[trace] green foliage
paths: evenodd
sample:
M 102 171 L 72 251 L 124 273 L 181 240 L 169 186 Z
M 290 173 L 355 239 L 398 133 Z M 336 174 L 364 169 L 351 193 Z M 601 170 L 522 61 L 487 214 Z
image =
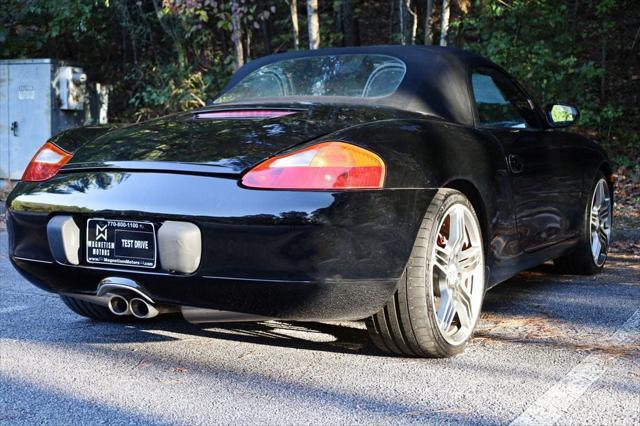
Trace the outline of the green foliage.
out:
M 3 42 L 0 49 L 2 57 L 15 57 L 30 56 L 39 51 L 50 51 L 57 40 L 64 37 L 68 43 L 78 43 L 103 42 L 107 40 L 108 35 L 104 33 L 105 22 L 101 17 L 109 5 L 105 1 L 71 0 L 48 0 L 36 1 L 14 0 L 4 0 L 0 13 L 0 42 Z
M 145 1 L 115 0 L 7 0 L 0 11 L 0 57 L 7 58 L 33 57 L 50 57 L 82 64 L 92 80 L 113 85 L 110 109 L 111 119 L 117 121 L 141 120 L 172 112 L 202 106 L 222 88 L 231 74 L 233 59 L 230 48 L 231 2 L 210 0 L 149 0 Z M 276 10 L 274 6 L 246 0 L 238 0 L 239 7 L 235 12 L 241 14 L 241 22 L 246 36 L 245 45 L 251 48 L 250 34 L 261 29 Z
M 92 80 L 113 85 L 109 116 L 116 121 L 140 120 L 202 105 L 222 88 L 233 71 L 232 16 L 239 17 L 246 60 L 292 48 L 292 29 L 287 0 L 3 0 L 0 10 L 0 58 L 49 57 L 81 63 Z M 639 60 L 640 42 L 637 31 L 640 3 L 636 0 L 487 0 L 477 1 L 459 0 L 453 3 L 449 38 L 451 45 L 475 51 L 492 59 L 525 83 L 538 101 L 544 104 L 560 102 L 577 105 L 581 113 L 578 130 L 600 138 L 619 164 L 636 160 L 640 154 Z M 321 43 L 323 47 L 340 46 L 345 44 L 343 4 L 348 1 L 356 21 L 349 21 L 349 28 L 357 28 L 357 38 L 364 44 L 385 44 L 400 41 L 397 0 L 321 0 L 320 7 Z M 307 44 L 305 0 L 295 0 L 298 6 L 301 49 Z M 422 40 L 426 1 L 412 0 L 412 7 L 418 14 L 418 40 Z M 432 20 L 434 40 L 439 38 L 440 2 L 436 1 Z
M 635 52 L 624 52 L 629 44 L 614 37 L 625 31 L 626 24 L 623 18 L 634 10 L 640 12 L 638 5 L 633 6 L 633 2 L 612 0 L 563 2 L 540 0 L 513 0 L 508 2 L 496 0 L 479 2 L 474 13 L 461 18 L 457 28 L 463 32 L 462 36 L 477 35 L 466 42 L 464 47 L 488 57 L 505 68 L 526 84 L 535 97 L 544 104 L 560 102 L 576 105 L 580 109 L 581 117 L 577 129 L 590 134 L 597 134 L 612 152 L 617 148 L 630 156 L 636 155 L 640 146 L 638 138 L 638 120 L 637 91 L 635 101 L 610 94 L 620 82 L 620 72 L 626 71 L 626 66 L 621 70 L 611 66 L 613 61 L 624 63 L 625 54 L 638 58 L 637 47 Z M 638 85 L 630 82 L 626 84 L 638 91 Z M 570 11 L 567 5 L 573 5 Z
M 545 1 L 534 1 L 518 0 L 511 2 L 508 9 L 498 2 L 485 3 L 485 9 L 478 18 L 465 22 L 465 30 L 480 33 L 480 38 L 477 42 L 466 44 L 466 48 L 473 50 L 490 58 L 507 69 L 527 85 L 532 92 L 546 102 L 561 101 L 572 103 L 579 99 L 582 106 L 583 118 L 590 117 L 596 102 L 595 95 L 588 89 L 598 86 L 600 71 L 592 60 L 578 60 L 575 37 L 566 27 L 565 6 Z
M 143 119 L 167 114 L 173 112 L 193 109 L 205 106 L 207 102 L 214 98 L 224 84 L 229 71 L 229 65 L 220 62 L 205 70 L 206 71 L 172 65 L 152 66 L 147 69 L 143 69 L 143 74 L 149 76 L 139 90 L 131 98 L 129 102 L 130 107 L 135 111 L 133 116 L 137 121 Z

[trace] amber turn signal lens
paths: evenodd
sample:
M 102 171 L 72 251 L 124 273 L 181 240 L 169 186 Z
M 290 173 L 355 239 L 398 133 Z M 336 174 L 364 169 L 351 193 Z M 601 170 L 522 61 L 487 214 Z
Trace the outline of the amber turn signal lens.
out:
M 50 142 L 47 142 L 34 156 L 26 168 L 21 180 L 26 182 L 43 181 L 47 180 L 56 175 L 62 166 L 69 162 L 73 155 L 67 152 Z
M 377 189 L 383 187 L 385 175 L 385 164 L 377 154 L 357 146 L 343 142 L 324 142 L 274 157 L 259 164 L 242 177 L 243 185 L 253 188 L 276 189 L 298 189 L 317 190 L 350 189 Z

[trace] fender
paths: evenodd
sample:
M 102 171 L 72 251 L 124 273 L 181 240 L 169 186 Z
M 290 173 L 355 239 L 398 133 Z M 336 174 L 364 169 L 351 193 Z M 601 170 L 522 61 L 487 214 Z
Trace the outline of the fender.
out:
M 485 245 L 490 272 L 489 286 L 497 284 L 517 272 L 515 265 L 523 252 L 520 246 L 515 224 L 515 215 L 513 210 L 511 186 L 503 150 L 498 141 L 471 127 L 452 123 L 430 117 L 423 119 L 394 119 L 377 121 L 356 126 L 325 136 L 323 140 L 334 139 L 341 140 L 358 145 L 375 152 L 383 158 L 387 167 L 386 188 L 398 189 L 421 188 L 453 188 L 465 193 L 476 209 L 485 237 Z M 428 206 L 417 206 L 423 215 Z

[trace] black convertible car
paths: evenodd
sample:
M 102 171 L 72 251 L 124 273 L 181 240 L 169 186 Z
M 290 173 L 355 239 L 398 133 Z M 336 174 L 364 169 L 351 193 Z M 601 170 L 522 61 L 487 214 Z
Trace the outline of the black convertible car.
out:
M 59 294 L 66 305 L 79 314 L 103 321 L 151 318 L 163 313 L 180 312 L 192 323 L 277 319 L 312 321 L 365 319 L 374 344 L 384 351 L 413 356 L 443 357 L 462 352 L 476 325 L 486 290 L 523 270 L 553 259 L 557 266 L 570 273 L 593 274 L 601 270 L 606 259 L 611 229 L 613 176 L 607 157 L 599 146 L 581 136 L 561 130 L 577 120 L 577 109 L 560 103 L 542 109 L 519 83 L 501 68 L 477 55 L 449 48 L 383 46 L 284 53 L 252 61 L 237 72 L 220 96 L 208 107 L 128 126 L 87 127 L 63 132 L 47 142 L 35 156 L 7 201 L 10 259 L 18 270 L 36 286 Z

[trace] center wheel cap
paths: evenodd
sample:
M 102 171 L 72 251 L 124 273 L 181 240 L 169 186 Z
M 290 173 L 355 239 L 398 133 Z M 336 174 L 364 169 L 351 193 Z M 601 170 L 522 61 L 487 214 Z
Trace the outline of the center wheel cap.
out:
M 457 282 L 459 277 L 459 272 L 457 266 L 458 265 L 451 263 L 448 267 L 448 283 L 449 281 L 451 288 L 455 288 Z

